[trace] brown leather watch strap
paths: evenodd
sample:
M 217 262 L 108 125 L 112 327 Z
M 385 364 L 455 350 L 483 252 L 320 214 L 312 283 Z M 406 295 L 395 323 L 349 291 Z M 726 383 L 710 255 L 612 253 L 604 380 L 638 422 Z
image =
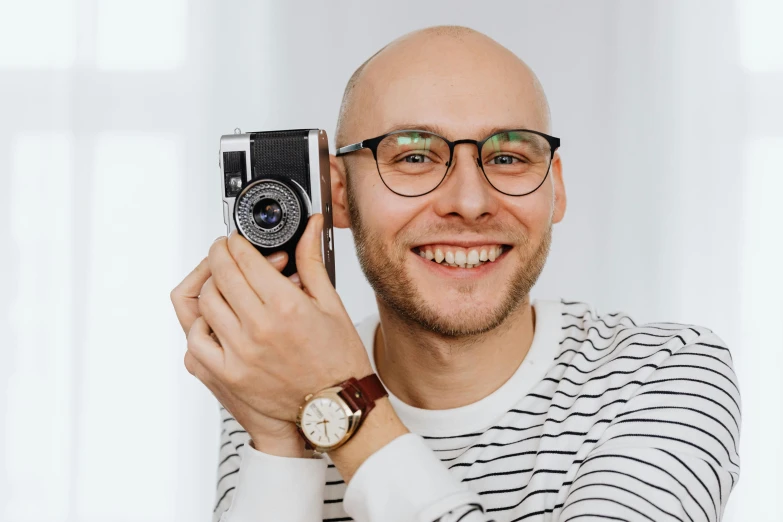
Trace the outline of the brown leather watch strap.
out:
M 362 410 L 362 421 L 374 407 L 376 400 L 388 394 L 376 373 L 373 373 L 358 380 L 353 377 L 339 384 L 343 389 L 340 395 L 354 411 L 358 410 Z

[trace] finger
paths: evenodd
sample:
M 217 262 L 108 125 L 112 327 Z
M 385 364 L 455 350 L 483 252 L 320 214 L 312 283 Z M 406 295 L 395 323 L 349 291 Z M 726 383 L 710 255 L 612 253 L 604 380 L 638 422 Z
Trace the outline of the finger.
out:
M 184 357 L 184 364 L 187 371 L 192 375 L 199 379 L 203 384 L 211 383 L 213 379 L 212 377 L 206 369 L 196 358 L 191 351 L 187 350 Z
M 209 261 L 214 282 L 227 303 L 235 313 L 241 324 L 251 324 L 256 321 L 261 311 L 263 303 L 251 286 L 238 266 L 228 249 L 228 240 L 214 242 L 209 251 Z
M 298 273 L 296 273 L 288 277 L 290 281 L 300 288 L 302 288 L 302 284 L 300 279 Z
M 276 270 L 281 271 L 284 269 L 287 264 L 288 260 L 288 254 L 283 251 L 279 251 L 264 257 Z
M 323 261 L 321 246 L 324 219 L 322 214 L 314 214 L 310 218 L 304 233 L 296 248 L 296 262 L 298 273 L 304 288 L 317 300 L 335 293 Z
M 198 360 L 190 351 L 186 351 L 184 358 L 184 363 L 186 370 L 204 384 L 217 399 L 222 404 L 229 403 L 230 394 L 223 384 L 212 375 Z
M 241 329 L 240 321 L 231 306 L 227 302 L 216 285 L 214 275 L 204 284 L 200 298 L 200 308 L 203 316 L 207 323 L 218 337 L 218 340 L 222 346 L 231 346 L 234 338 Z M 255 306 L 260 308 L 260 304 L 256 298 Z
M 178 319 L 184 332 L 187 335 L 192 323 L 199 314 L 198 297 L 204 283 L 210 276 L 210 272 L 208 258 L 204 258 L 193 271 L 188 274 L 179 285 L 173 289 L 170 295 Z
M 268 300 L 281 298 L 281 296 L 289 296 L 293 299 L 295 294 L 283 275 L 263 256 L 255 248 L 249 241 L 237 233 L 232 233 L 227 242 L 230 254 L 249 285 L 262 302 L 266 303 Z
M 210 327 L 203 316 L 200 316 L 195 319 L 189 331 L 187 339 L 187 348 L 202 366 L 211 374 L 219 379 L 223 373 L 224 363 L 224 352 L 221 346 L 214 340 L 210 334 Z

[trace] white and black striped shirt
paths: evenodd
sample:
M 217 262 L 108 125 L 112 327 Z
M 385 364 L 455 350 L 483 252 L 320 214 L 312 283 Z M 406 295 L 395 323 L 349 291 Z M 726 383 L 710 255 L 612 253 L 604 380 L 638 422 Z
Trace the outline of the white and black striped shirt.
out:
M 348 488 L 329 459 L 290 459 L 263 454 L 248 446 L 246 432 L 222 408 L 222 430 L 214 522 L 278 521 L 443 522 L 614 520 L 691 521 L 720 520 L 729 495 L 739 476 L 740 397 L 730 354 L 722 341 L 708 328 L 670 323 L 635 324 L 629 316 L 620 313 L 600 315 L 588 304 L 565 301 L 535 301 L 536 327 L 530 351 L 513 376 L 496 391 L 472 405 L 446 410 L 424 410 L 407 405 L 391 394 L 389 400 L 410 433 L 397 438 L 361 464 Z M 379 322 L 376 315 L 357 325 L 373 365 L 373 335 Z

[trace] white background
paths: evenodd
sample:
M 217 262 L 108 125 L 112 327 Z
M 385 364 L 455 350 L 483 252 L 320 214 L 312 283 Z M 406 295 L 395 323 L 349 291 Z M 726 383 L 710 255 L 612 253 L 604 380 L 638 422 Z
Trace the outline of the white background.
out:
M 183 369 L 184 340 L 169 301 L 169 292 L 206 253 L 211 240 L 224 233 L 217 166 L 219 137 L 237 127 L 250 131 L 320 126 L 333 135 L 342 89 L 353 70 L 384 44 L 410 30 L 437 24 L 464 24 L 486 33 L 525 59 L 539 75 L 550 99 L 556 136 L 560 137 L 569 205 L 565 221 L 555 228 L 553 251 L 533 297 L 586 300 L 604 311 L 625 310 L 638 319 L 698 323 L 714 329 L 732 349 L 743 396 L 742 475 L 729 503 L 726 520 L 781 521 L 782 418 L 783 228 L 783 3 L 776 1 L 534 2 L 416 1 L 372 2 L 151 0 L 0 0 L 0 411 L 0 520 L 20 522 L 208 521 L 213 507 L 219 431 L 217 405 L 207 390 Z M 374 296 L 359 271 L 349 232 L 337 234 L 338 288 L 351 314 L 357 320 L 374 309 Z

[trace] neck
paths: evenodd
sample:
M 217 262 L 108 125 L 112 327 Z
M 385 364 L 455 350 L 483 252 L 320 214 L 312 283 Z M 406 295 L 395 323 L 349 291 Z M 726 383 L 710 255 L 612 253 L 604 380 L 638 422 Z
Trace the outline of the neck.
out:
M 379 301 L 380 327 L 375 331 L 374 354 L 378 374 L 390 392 L 404 402 L 415 407 L 432 410 L 451 409 L 474 403 L 489 395 L 503 385 L 515 372 L 526 356 L 533 340 L 535 325 L 535 311 L 527 299 L 498 328 L 478 336 L 467 338 L 446 338 L 404 321 Z

